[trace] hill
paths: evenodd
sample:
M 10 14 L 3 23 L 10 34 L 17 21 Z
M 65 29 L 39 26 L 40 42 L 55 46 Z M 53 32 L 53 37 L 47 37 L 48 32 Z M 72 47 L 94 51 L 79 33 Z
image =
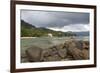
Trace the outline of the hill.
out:
M 59 37 L 66 36 L 76 36 L 76 33 L 70 32 L 64 32 L 51 30 L 43 27 L 36 27 L 33 25 L 28 23 L 23 20 L 21 20 L 21 37 L 41 37 L 48 36 L 48 34 L 53 34 L 51 35 Z M 78 33 L 77 32 L 77 34 L 78 34 Z
M 36 27 L 28 23 L 23 20 L 21 20 L 21 27 L 24 28 L 34 28 Z

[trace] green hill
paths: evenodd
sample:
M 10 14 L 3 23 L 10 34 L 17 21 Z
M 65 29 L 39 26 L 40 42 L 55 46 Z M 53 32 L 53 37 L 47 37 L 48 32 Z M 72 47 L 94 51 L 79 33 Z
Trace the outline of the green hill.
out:
M 71 32 L 65 32 L 67 33 L 59 31 L 55 31 L 45 28 L 42 27 L 38 28 L 22 20 L 21 21 L 21 37 L 43 37 L 48 36 L 49 32 L 50 33 L 54 36 L 58 37 L 65 36 L 71 36 L 76 35 Z

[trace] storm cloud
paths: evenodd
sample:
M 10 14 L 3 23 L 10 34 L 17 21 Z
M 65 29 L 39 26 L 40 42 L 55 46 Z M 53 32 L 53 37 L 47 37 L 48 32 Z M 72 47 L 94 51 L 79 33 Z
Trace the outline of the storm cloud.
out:
M 28 10 L 21 10 L 21 19 L 37 27 L 44 27 L 49 28 L 53 30 L 54 30 L 58 31 L 55 29 L 60 29 L 64 30 L 68 31 L 67 30 L 71 31 L 72 30 L 71 27 L 73 27 L 73 30 L 80 30 L 78 31 L 83 30 L 89 31 L 87 30 L 89 30 L 88 26 L 89 28 L 89 13 L 75 12 L 67 12 L 53 11 L 42 11 Z

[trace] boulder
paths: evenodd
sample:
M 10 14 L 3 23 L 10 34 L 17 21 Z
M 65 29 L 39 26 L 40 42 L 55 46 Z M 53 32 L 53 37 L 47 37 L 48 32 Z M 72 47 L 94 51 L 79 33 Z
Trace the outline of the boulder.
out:
M 61 57 L 60 57 L 56 54 L 52 56 L 45 57 L 44 61 L 60 61 L 61 59 Z
M 44 55 L 48 56 L 46 55 L 51 56 L 57 55 L 62 58 L 65 58 L 67 54 L 67 50 L 65 46 L 64 48 L 64 44 L 60 44 L 49 48 L 48 49 L 45 53 Z
M 56 47 L 58 55 L 62 58 L 65 58 L 67 55 L 67 48 L 63 45 L 65 44 L 59 44 L 61 45 L 57 45 Z
M 58 54 L 57 51 L 58 53 L 56 46 L 52 46 L 54 47 L 48 48 L 52 50 L 51 52 L 51 56 L 56 55 L 54 54 Z
M 44 49 L 42 53 L 44 57 L 47 57 L 51 55 L 52 51 L 52 49 L 46 48 L 48 49 Z
M 53 46 L 44 50 L 43 53 L 42 60 L 45 61 L 58 61 L 65 58 L 67 54 L 66 48 L 64 48 L 64 44 L 58 44 L 60 45 Z
M 65 44 L 59 44 L 54 47 L 58 50 L 60 49 L 58 48 L 63 49 L 64 45 Z
M 72 59 L 79 60 L 83 59 L 82 54 L 80 49 L 74 48 L 68 48 L 68 54 L 72 56 L 74 58 Z
M 32 62 L 40 62 L 41 61 L 41 57 L 42 49 L 38 47 L 34 46 L 31 47 L 26 50 L 26 54 L 29 61 Z
M 69 41 L 65 41 L 64 46 L 64 47 L 68 48 L 69 46 L 70 41 L 69 43 Z
M 89 48 L 89 45 L 88 42 L 83 42 L 83 41 L 75 41 L 75 40 L 70 41 L 69 43 L 66 44 L 68 48 L 67 49 L 68 50 L 68 55 L 71 55 L 73 57 L 73 59 L 77 60 L 88 59 L 89 58 L 89 51 L 86 48 Z M 85 49 L 84 49 L 85 48 Z
M 77 48 L 81 50 L 83 49 L 83 41 L 75 41 L 76 47 Z
M 56 52 L 51 49 L 53 48 L 46 48 L 48 49 L 43 49 L 41 59 L 43 61 L 47 61 L 47 57 L 54 55 L 54 52 Z
M 82 55 L 83 59 L 89 59 L 89 50 L 85 49 L 82 50 Z
M 89 42 L 87 41 L 83 41 L 83 49 L 87 49 L 88 51 L 89 47 Z
M 86 56 L 87 55 L 82 53 L 86 51 L 84 51 L 82 52 L 83 49 L 82 44 L 83 46 L 82 41 L 79 41 L 73 40 L 71 41 L 66 44 L 68 48 L 67 47 L 68 53 L 69 56 L 70 54 L 73 58 L 73 59 L 77 60 L 81 60 L 84 59 L 84 54 Z M 85 57 L 85 58 L 86 58 L 87 57 Z

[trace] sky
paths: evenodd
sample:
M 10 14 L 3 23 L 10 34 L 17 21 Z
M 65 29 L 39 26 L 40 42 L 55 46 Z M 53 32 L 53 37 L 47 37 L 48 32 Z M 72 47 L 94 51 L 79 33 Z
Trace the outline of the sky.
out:
M 67 32 L 68 31 L 80 32 L 83 31 L 89 31 L 89 13 L 75 12 L 68 12 L 54 11 L 43 11 L 29 10 L 21 10 L 21 20 L 25 20 L 24 21 L 29 23 L 37 27 L 44 27 L 52 30 L 59 31 Z

